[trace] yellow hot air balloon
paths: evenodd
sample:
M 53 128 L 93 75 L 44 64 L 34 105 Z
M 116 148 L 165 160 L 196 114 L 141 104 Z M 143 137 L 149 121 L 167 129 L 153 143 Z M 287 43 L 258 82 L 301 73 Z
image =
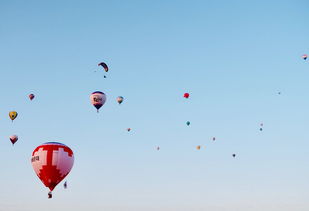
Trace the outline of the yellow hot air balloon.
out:
M 11 111 L 10 113 L 9 111 L 9 116 L 12 121 L 17 117 L 18 113 L 15 111 Z

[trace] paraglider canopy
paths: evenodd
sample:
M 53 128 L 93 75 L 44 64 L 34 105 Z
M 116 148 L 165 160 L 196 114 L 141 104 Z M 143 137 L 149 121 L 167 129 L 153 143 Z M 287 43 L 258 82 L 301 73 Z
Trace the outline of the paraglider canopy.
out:
M 102 62 L 98 64 L 98 66 L 102 66 L 104 68 L 105 72 L 108 72 L 109 69 L 106 63 Z
M 189 93 L 184 93 L 183 97 L 185 98 L 189 98 L 190 94 L 189 96 Z

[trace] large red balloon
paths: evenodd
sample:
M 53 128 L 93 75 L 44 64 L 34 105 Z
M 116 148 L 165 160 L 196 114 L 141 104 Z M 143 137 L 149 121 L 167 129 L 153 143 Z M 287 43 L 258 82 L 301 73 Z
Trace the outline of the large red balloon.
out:
M 70 148 L 63 144 L 55 142 L 48 142 L 39 146 L 33 151 L 31 160 L 34 171 L 42 182 L 47 187 L 52 191 L 57 185 L 59 183 L 67 176 L 71 169 L 73 165 L 74 161 L 74 157 L 73 152 Z

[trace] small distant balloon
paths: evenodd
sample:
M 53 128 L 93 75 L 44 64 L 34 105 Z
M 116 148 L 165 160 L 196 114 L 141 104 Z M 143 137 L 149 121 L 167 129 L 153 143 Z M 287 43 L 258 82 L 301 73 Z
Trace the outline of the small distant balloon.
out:
M 130 132 L 131 130 L 131 128 L 127 128 L 127 131 Z
M 98 64 L 98 66 L 102 66 L 104 68 L 105 72 L 108 72 L 109 69 L 106 63 L 102 62 Z
M 29 94 L 29 96 L 28 96 L 31 101 L 35 98 L 35 95 L 33 94 Z
M 12 142 L 13 145 L 17 142 L 18 138 L 18 136 L 17 135 L 13 135 L 9 137 L 11 142 Z
M 263 123 L 260 123 L 260 126 L 263 127 Z
M 195 149 L 200 150 L 201 148 L 201 146 L 199 145 L 195 147 L 197 148 Z
M 67 189 L 67 181 L 65 181 L 64 185 L 64 189 Z
M 160 149 L 159 145 L 158 147 L 156 147 L 157 150 L 161 150 Z
M 302 59 L 305 60 L 307 60 L 308 56 L 309 55 L 305 54 L 303 56 L 302 54 Z
M 215 141 L 216 139 L 216 137 L 213 137 L 212 140 Z
M 15 111 L 10 111 L 9 114 L 9 116 L 12 121 L 13 123 L 13 121 L 18 115 L 19 114 Z
M 188 126 L 191 124 L 190 121 L 187 121 L 186 124 Z
M 232 154 L 232 155 L 235 159 L 236 155 L 236 154 Z
M 183 97 L 188 99 L 190 95 L 189 93 L 184 93 Z
M 124 98 L 122 96 L 118 96 L 117 99 L 118 104 L 121 104 L 122 103 Z
M 260 131 L 264 130 L 262 129 L 264 128 L 260 128 Z

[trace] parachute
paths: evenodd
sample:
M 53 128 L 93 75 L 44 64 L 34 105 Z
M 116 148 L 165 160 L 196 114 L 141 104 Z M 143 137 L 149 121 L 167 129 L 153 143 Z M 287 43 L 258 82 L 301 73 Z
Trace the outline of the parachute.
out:
M 104 68 L 105 72 L 108 72 L 109 69 L 107 65 L 105 64 L 107 63 L 102 62 L 98 64 L 98 66 L 102 66 Z
M 303 56 L 302 54 L 302 59 L 305 60 L 307 60 L 308 56 L 309 55 L 305 54 Z
M 106 96 L 103 92 L 97 91 L 95 92 L 94 92 L 90 95 L 90 99 L 92 104 L 97 110 L 98 113 L 99 111 L 99 110 L 104 104 L 106 100 Z
M 10 113 L 9 111 L 9 116 L 12 121 L 13 123 L 13 121 L 18 115 L 19 114 L 15 111 L 11 111 Z
M 190 93 L 184 93 L 183 97 L 188 99 L 190 95 L 188 94 Z
M 9 137 L 11 142 L 12 142 L 13 146 L 15 143 L 16 141 L 17 143 L 18 137 L 17 135 L 13 135 Z
M 122 96 L 119 96 L 117 97 L 117 101 L 120 105 L 122 103 L 124 98 Z
M 32 166 L 35 172 L 44 185 L 49 188 L 50 192 L 48 194 L 48 198 L 52 198 L 52 192 L 57 185 L 68 175 L 73 166 L 74 161 L 74 157 L 73 152 L 69 147 L 61 143 L 55 142 L 47 142 L 35 148 L 32 154 L 31 163 L 32 161 Z
M 29 94 L 29 96 L 28 96 L 31 101 L 34 99 L 35 95 L 33 94 Z

